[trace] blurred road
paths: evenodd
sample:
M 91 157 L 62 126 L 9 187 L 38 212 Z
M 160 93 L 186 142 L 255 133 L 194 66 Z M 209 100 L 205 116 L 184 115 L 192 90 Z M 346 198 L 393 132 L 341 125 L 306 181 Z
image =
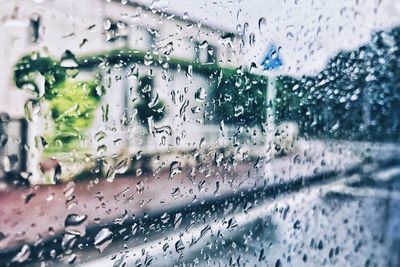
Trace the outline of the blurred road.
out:
M 116 258 L 120 261 L 150 263 L 163 266 L 167 263 L 197 261 L 214 265 L 228 261 L 256 264 L 260 259 L 260 267 L 268 263 L 273 266 L 289 262 L 295 266 L 320 265 L 322 259 L 343 266 L 341 261 L 350 259 L 357 263 L 367 261 L 368 253 L 377 253 L 378 257 L 370 256 L 370 261 L 387 260 L 392 243 L 387 236 L 393 236 L 397 226 L 396 219 L 389 210 L 397 209 L 396 191 L 389 190 L 396 174 L 398 149 L 392 145 L 382 145 L 317 142 L 303 142 L 292 156 L 277 158 L 269 162 L 242 162 L 234 166 L 209 164 L 183 168 L 171 178 L 169 170 L 133 177 L 118 178 L 112 184 L 102 179 L 98 183 L 84 182 L 12 191 L 0 194 L 1 205 L 0 218 L 2 237 L 0 241 L 0 264 L 6 264 L 17 259 L 24 251 L 29 250 L 29 260 L 23 263 L 31 266 L 41 258 L 49 261 L 49 266 L 73 263 L 113 266 Z M 105 242 L 98 242 L 97 237 L 106 230 L 112 233 Z M 388 227 L 381 224 L 392 220 Z M 376 184 L 370 182 L 381 176 Z
M 111 257 L 101 258 L 88 263 L 83 266 L 112 266 L 114 262 L 125 263 L 129 266 L 139 263 L 143 264 L 151 262 L 151 266 L 191 265 L 202 266 L 362 266 L 400 266 L 400 163 L 399 158 L 386 157 L 369 164 L 365 164 L 359 171 L 347 176 L 343 176 L 331 182 L 304 188 L 298 192 L 287 192 L 275 197 L 254 200 L 249 197 L 248 201 L 238 200 L 232 202 L 233 208 L 229 211 L 216 208 L 212 215 L 207 216 L 203 223 L 197 222 L 195 226 L 188 228 L 190 220 L 182 221 L 186 228 L 166 231 L 157 239 L 138 245 L 131 241 L 126 242 L 127 249 L 118 251 Z M 178 251 L 176 243 L 183 248 Z

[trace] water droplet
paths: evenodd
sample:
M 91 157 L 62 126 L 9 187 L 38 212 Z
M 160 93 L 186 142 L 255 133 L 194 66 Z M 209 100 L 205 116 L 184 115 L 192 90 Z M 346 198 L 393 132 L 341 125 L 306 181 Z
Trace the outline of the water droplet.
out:
M 71 234 L 65 234 L 62 240 L 62 246 L 64 250 L 68 250 L 72 248 L 74 245 L 77 239 L 77 235 Z
M 186 76 L 188 78 L 192 78 L 193 73 L 193 69 L 192 65 L 190 65 L 187 67 Z
M 221 164 L 223 160 L 224 156 L 222 152 L 216 152 L 215 155 L 215 164 L 216 162 L 217 166 L 221 166 Z
M 180 188 L 178 187 L 176 188 L 174 188 L 171 193 L 172 196 L 174 197 L 178 197 L 180 194 Z
M 60 66 L 66 68 L 77 68 L 78 66 L 78 64 L 75 56 L 70 50 L 66 50 L 61 57 Z
M 136 155 L 136 159 L 139 160 L 142 156 L 142 150 L 138 150 L 140 151 L 137 151 Z
M 251 202 L 247 202 L 243 208 L 243 210 L 246 214 L 248 211 L 252 206 Z
M 131 77 L 131 76 L 137 79 L 137 78 L 139 74 L 139 69 L 136 64 L 134 65 L 133 66 L 129 68 L 129 70 L 127 74 L 127 77 Z
M 177 253 L 180 253 L 184 250 L 185 246 L 184 247 L 183 243 L 181 239 L 179 239 L 175 244 L 175 249 Z
M 164 243 L 163 247 L 163 251 L 166 252 L 169 247 L 169 244 L 168 243 Z
M 101 252 L 103 252 L 112 242 L 113 237 L 113 233 L 107 228 L 103 228 L 97 233 L 95 237 L 94 246 Z
M 115 172 L 119 174 L 122 174 L 126 172 L 129 168 L 129 163 L 128 158 L 126 158 L 124 159 L 119 162 L 118 163 L 115 168 Z
M 39 110 L 38 105 L 38 101 L 33 99 L 30 99 L 26 101 L 24 107 L 25 118 L 29 121 L 32 121 L 34 115 L 38 113 Z
M 211 226 L 209 225 L 207 225 L 201 230 L 199 239 L 205 235 L 208 231 L 211 231 Z
M 164 213 L 160 218 L 163 224 L 165 224 L 169 221 L 170 217 L 171 216 L 167 213 Z
M 234 116 L 237 117 L 243 114 L 244 112 L 244 107 L 242 106 L 234 106 Z
M 237 221 L 233 218 L 230 218 L 227 223 L 227 229 L 236 227 L 239 225 L 235 222 Z
M 95 90 L 97 95 L 101 97 L 102 96 L 104 95 L 106 91 L 105 92 L 105 88 L 104 85 L 100 84 L 96 86 Z
M 177 213 L 175 216 L 174 221 L 174 228 L 177 229 L 180 225 L 182 221 L 182 215 L 181 213 Z
M 261 156 L 259 156 L 256 161 L 253 167 L 257 169 L 261 167 L 261 163 L 262 159 Z
M 72 254 L 68 256 L 67 259 L 66 259 L 69 264 L 73 264 L 75 263 L 77 259 L 77 255 L 76 254 Z
M 8 141 L 8 135 L 4 132 L 0 132 L 0 149 L 6 145 Z
M 101 109 L 102 109 L 102 118 L 103 122 L 107 122 L 109 118 L 109 105 L 107 104 L 105 105 L 103 105 Z
M 116 174 L 115 169 L 112 167 L 114 166 L 110 166 L 107 171 L 106 176 L 106 180 L 109 182 L 113 182 L 115 178 Z
M 95 138 L 96 142 L 100 142 L 102 140 L 106 137 L 106 133 L 104 131 L 100 131 L 95 134 Z
M 12 258 L 11 262 L 23 263 L 24 262 L 28 260 L 30 255 L 31 251 L 29 246 L 25 244 L 26 245 L 23 245 L 21 249 L 16 256 Z
M 118 29 L 123 29 L 127 26 L 126 25 L 124 22 L 120 21 L 118 21 L 117 24 Z
M 165 55 L 169 56 L 167 55 L 169 55 L 174 51 L 173 42 L 170 42 L 164 46 L 165 51 L 164 54 Z M 167 70 L 167 67 L 166 68 Z
M 223 120 L 220 122 L 219 128 L 222 136 L 224 136 L 225 126 L 225 124 Z
M 252 32 L 249 36 L 249 42 L 250 46 L 252 46 L 253 48 L 255 41 L 255 34 L 253 33 Z
M 176 145 L 179 146 L 181 142 L 181 139 L 178 135 L 176 138 Z
M 189 105 L 189 101 L 187 98 L 182 105 L 179 112 L 180 114 L 181 119 L 183 116 L 184 118 L 184 114 L 188 105 Z
M 75 213 L 67 215 L 67 216 L 64 222 L 65 230 L 68 233 L 74 235 L 84 236 L 86 232 L 84 222 L 86 221 L 87 217 L 86 215 L 82 215 L 74 214 Z
M 145 185 L 143 181 L 139 181 L 138 183 L 137 181 L 136 188 L 136 189 L 139 194 L 143 193 L 144 189 L 145 189 Z
M 294 34 L 291 32 L 287 32 L 286 37 L 289 41 L 292 41 L 294 38 Z
M 104 20 L 103 25 L 105 31 L 106 29 L 106 31 L 110 29 L 111 28 L 111 24 L 112 24 L 110 19 L 108 18 Z
M 104 155 L 105 154 L 107 150 L 107 146 L 105 145 L 101 145 L 97 148 L 97 152 L 98 156 Z
M 29 192 L 26 196 L 25 194 L 24 201 L 25 199 L 24 203 L 26 204 L 29 203 L 31 199 L 33 199 L 36 195 L 36 193 L 32 192 L 30 194 Z
M 2 163 L 2 168 L 3 166 L 4 171 L 9 172 L 10 172 L 15 169 L 19 160 L 18 159 L 17 155 L 10 155 L 8 156 L 4 156 L 1 163 Z
M 202 87 L 200 87 L 200 89 L 199 87 L 195 93 L 195 98 L 196 100 L 201 102 L 205 100 L 207 95 L 207 94 L 206 90 Z
M 149 108 L 153 108 L 156 107 L 159 102 L 159 96 L 157 92 L 154 97 L 149 101 L 151 102 L 148 102 L 148 106 Z
M 191 108 L 191 110 L 193 114 L 197 114 L 200 113 L 201 110 L 199 106 L 194 106 L 196 107 Z
M 293 226 L 294 229 L 300 229 L 300 221 L 298 220 L 296 220 Z
M 87 218 L 87 215 L 81 215 L 73 214 L 69 214 L 66 218 L 64 223 L 65 225 L 65 227 L 79 225 L 83 223 Z
M 206 142 L 204 137 L 202 137 L 199 143 L 199 149 L 202 149 L 204 146 Z
M 266 25 L 266 19 L 263 17 L 261 17 L 258 22 L 258 26 L 260 33 L 262 29 L 261 28 Z
M 265 260 L 265 254 L 264 249 L 261 249 L 259 257 L 258 261 L 259 259 L 259 262 Z
M 218 180 L 216 183 L 216 188 L 214 192 L 214 195 L 217 196 L 219 195 L 220 186 L 220 182 Z
M 144 261 L 144 266 L 149 266 L 153 260 L 153 257 L 148 254 L 147 253 Z
M 203 41 L 200 45 L 199 43 L 199 48 L 206 48 L 208 46 L 208 42 L 207 41 Z
M 52 180 L 53 184 L 59 183 L 58 182 L 61 178 L 62 173 L 62 169 L 61 165 L 60 165 L 57 160 L 56 166 L 55 164 L 54 170 L 53 181 Z
M 181 163 L 178 161 L 173 161 L 170 165 L 170 176 L 169 174 L 170 179 L 174 177 L 176 175 L 182 172 Z
M 63 191 L 63 193 L 66 198 L 70 198 L 72 195 L 75 189 L 75 183 L 73 181 L 69 181 L 71 182 L 68 182 Z
M 153 56 L 149 53 L 147 53 L 144 57 L 144 63 L 146 66 L 150 66 L 153 62 Z

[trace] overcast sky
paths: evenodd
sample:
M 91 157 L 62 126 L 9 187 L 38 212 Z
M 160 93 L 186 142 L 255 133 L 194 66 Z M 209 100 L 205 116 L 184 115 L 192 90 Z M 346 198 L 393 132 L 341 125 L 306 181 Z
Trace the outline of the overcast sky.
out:
M 254 33 L 255 41 L 252 47 L 247 43 L 246 59 L 249 63 L 253 61 L 259 65 L 269 45 L 273 42 L 280 46 L 284 65 L 282 72 L 297 75 L 314 73 L 322 69 L 328 58 L 334 55 L 341 49 L 351 49 L 361 45 L 369 40 L 372 32 L 377 29 L 389 28 L 395 25 L 400 25 L 400 0 L 394 0 L 194 0 L 138 0 L 138 2 L 166 11 L 180 15 L 187 14 L 190 18 L 233 31 L 248 24 L 248 33 Z M 262 22 L 260 28 L 260 18 Z

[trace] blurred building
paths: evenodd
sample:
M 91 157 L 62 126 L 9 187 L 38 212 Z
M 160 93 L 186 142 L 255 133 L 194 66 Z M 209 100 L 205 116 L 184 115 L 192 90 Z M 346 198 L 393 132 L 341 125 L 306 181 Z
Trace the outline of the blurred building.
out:
M 87 153 L 96 154 L 99 147 L 107 147 L 107 155 L 118 154 L 122 150 L 131 155 L 141 151 L 156 153 L 169 152 L 172 146 L 175 150 L 189 150 L 199 146 L 202 139 L 206 138 L 209 143 L 220 142 L 219 125 L 207 125 L 207 89 L 216 78 L 220 68 L 235 68 L 241 65 L 241 47 L 243 42 L 240 34 L 224 31 L 191 19 L 148 8 L 137 3 L 99 0 L 83 1 L 69 1 L 5 1 L 1 2 L 0 48 L 3 60 L 0 75 L 0 112 L 6 112 L 13 120 L 24 119 L 24 103 L 35 96 L 15 87 L 13 80 L 13 68 L 21 57 L 36 50 L 59 61 L 67 49 L 78 59 L 82 59 L 76 80 L 92 80 L 100 75 L 104 81 L 106 92 L 96 113 L 96 118 L 88 133 L 88 137 L 81 145 L 87 147 Z M 23 151 L 27 147 L 28 159 L 27 169 L 34 172 L 33 182 L 43 182 L 37 166 L 43 158 L 41 150 L 37 148 L 37 137 L 46 131 L 46 124 L 39 109 L 27 127 L 26 147 L 20 137 L 16 142 Z M 158 120 L 140 122 L 137 118 L 138 91 L 143 81 L 154 90 L 151 101 L 160 102 L 163 106 L 163 116 Z M 100 133 L 107 137 L 99 140 L 94 137 Z M 108 118 L 104 122 L 104 110 L 107 110 Z M 111 53 L 113 58 L 107 57 Z

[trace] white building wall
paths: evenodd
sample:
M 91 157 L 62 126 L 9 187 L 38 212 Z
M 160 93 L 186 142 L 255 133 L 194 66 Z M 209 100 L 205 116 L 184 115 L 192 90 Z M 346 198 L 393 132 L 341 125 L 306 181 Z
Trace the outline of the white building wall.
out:
M 238 66 L 239 37 L 231 43 L 232 49 L 218 40 L 223 32 L 203 27 L 196 23 L 183 21 L 174 17 L 158 13 L 153 13 L 140 7 L 123 5 L 116 1 L 109 3 L 100 0 L 82 1 L 75 0 L 65 1 L 45 1 L 39 4 L 32 1 L 17 0 L 15 1 L 1 1 L 0 6 L 0 14 L 5 22 L 0 24 L 0 32 L 4 38 L 0 39 L 0 44 L 3 61 L 0 75 L 1 109 L 7 106 L 12 95 L 16 95 L 18 100 L 10 112 L 18 116 L 23 115 L 20 102 L 24 102 L 23 97 L 19 97 L 21 92 L 14 90 L 12 79 L 13 67 L 20 57 L 33 51 L 39 51 L 44 55 L 49 55 L 58 60 L 67 49 L 77 55 L 83 55 L 99 53 L 109 49 L 115 49 L 118 44 L 105 42 L 104 29 L 104 22 L 107 17 L 118 21 L 126 22 L 129 34 L 128 43 L 130 48 L 147 51 L 154 50 L 162 54 L 171 47 L 166 45 L 172 42 L 172 51 L 170 56 L 194 61 L 195 54 L 195 42 L 202 43 L 206 41 L 217 48 L 216 51 L 218 63 L 222 66 Z M 31 42 L 29 17 L 40 16 L 40 39 L 38 43 Z M 145 30 L 157 30 L 154 42 L 155 47 L 151 47 L 151 39 Z
M 3 60 L 0 73 L 0 112 L 6 111 L 14 118 L 24 118 L 24 104 L 28 98 L 35 97 L 22 90 L 15 88 L 12 77 L 14 65 L 21 57 L 34 51 L 38 51 L 43 55 L 59 60 L 65 51 L 69 50 L 77 56 L 90 55 L 110 51 L 117 48 L 127 48 L 148 51 L 173 58 L 183 59 L 189 62 L 194 62 L 199 54 L 200 63 L 207 63 L 208 47 L 203 45 L 200 52 L 196 51 L 197 45 L 206 42 L 216 48 L 214 52 L 216 62 L 221 66 L 238 66 L 239 60 L 240 39 L 236 38 L 228 45 L 219 39 L 224 32 L 187 20 L 183 20 L 168 14 L 157 12 L 136 5 L 123 5 L 116 1 L 107 2 L 100 0 L 82 1 L 76 0 L 64 1 L 48 0 L 38 4 L 33 1 L 16 0 L 0 2 L 0 16 L 2 20 L 0 27 L 0 33 L 4 38 L 0 39 L 0 51 Z M 156 90 L 160 98 L 166 105 L 166 117 L 154 127 L 169 125 L 172 129 L 172 136 L 166 136 L 166 149 L 159 145 L 162 134 L 155 137 L 146 137 L 147 131 L 133 122 L 129 130 L 120 122 L 123 112 L 124 80 L 114 81 L 108 90 L 97 112 L 96 118 L 90 133 L 93 150 L 97 150 L 99 144 L 95 142 L 95 134 L 100 131 L 106 132 L 108 137 L 103 142 L 114 144 L 109 146 L 114 151 L 107 151 L 108 155 L 128 149 L 132 154 L 148 145 L 139 143 L 141 139 L 146 139 L 147 143 L 153 145 L 150 149 L 159 148 L 164 151 L 171 145 L 176 149 L 185 149 L 196 146 L 190 142 L 199 142 L 204 133 L 201 127 L 201 122 L 204 110 L 204 103 L 200 103 L 194 99 L 194 92 L 201 87 L 208 88 L 207 78 L 195 73 L 189 80 L 183 68 L 180 72 L 169 70 L 167 74 L 175 78 L 168 82 L 162 78 L 161 68 L 153 67 Z M 40 113 L 35 121 L 29 124 L 28 143 L 30 147 L 28 169 L 36 171 L 34 181 L 39 182 L 41 176 L 37 172 L 41 158 L 40 148 L 35 150 L 35 136 L 43 132 L 44 122 L 40 120 Z M 118 25 L 117 31 L 126 37 L 113 42 L 105 42 L 108 37 L 104 32 L 109 19 Z M 32 41 L 30 18 L 40 17 L 39 39 L 36 43 Z M 103 123 L 101 107 L 109 106 L 109 121 Z M 92 74 L 82 73 L 75 79 L 84 80 L 93 77 L 98 70 L 94 69 Z M 187 99 L 188 103 L 185 114 L 186 122 L 179 114 L 180 108 Z M 179 101 L 173 104 L 171 95 L 174 90 L 177 95 L 184 95 Z M 195 115 L 190 111 L 197 104 L 202 111 Z M 150 67 L 139 65 L 141 74 L 148 72 Z M 124 75 L 123 70 L 113 70 L 111 76 Z M 126 84 L 134 87 L 136 81 L 128 80 Z M 177 145 L 177 136 L 183 140 Z M 116 144 L 117 139 L 123 140 Z

